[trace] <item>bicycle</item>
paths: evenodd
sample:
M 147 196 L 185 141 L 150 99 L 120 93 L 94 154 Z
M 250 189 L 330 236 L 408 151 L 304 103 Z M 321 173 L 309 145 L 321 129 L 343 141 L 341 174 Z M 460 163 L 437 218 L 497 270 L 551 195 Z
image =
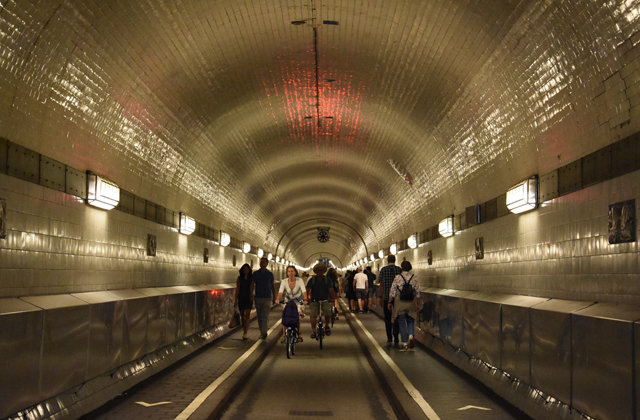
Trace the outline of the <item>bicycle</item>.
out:
M 319 346 L 322 351 L 323 347 L 323 340 L 326 333 L 325 330 L 324 323 L 323 318 L 324 320 L 324 313 L 322 310 L 322 304 L 330 301 L 326 300 L 321 301 L 316 301 L 318 304 L 318 321 L 316 335 L 316 339 L 319 343 Z
M 285 334 L 285 345 L 287 357 L 289 360 L 291 357 L 291 355 L 295 355 L 295 349 L 298 339 L 298 333 L 297 328 L 293 327 L 287 327 Z
M 335 306 L 332 306 L 331 309 L 331 328 L 333 328 L 335 322 L 337 317 L 337 310 Z

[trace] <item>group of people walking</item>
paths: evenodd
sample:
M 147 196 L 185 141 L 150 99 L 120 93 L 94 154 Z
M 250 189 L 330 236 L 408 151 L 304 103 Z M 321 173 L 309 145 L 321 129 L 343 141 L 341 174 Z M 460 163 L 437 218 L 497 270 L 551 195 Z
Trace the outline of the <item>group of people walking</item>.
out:
M 298 277 L 298 270 L 293 266 L 288 266 L 286 270 L 287 278 L 283 279 L 276 296 L 274 274 L 267 269 L 268 258 L 260 258 L 260 269 L 254 272 L 247 263 L 240 268 L 236 284 L 236 292 L 234 305 L 239 311 L 243 328 L 243 340 L 247 339 L 251 310 L 255 301 L 261 340 L 267 337 L 269 313 L 272 304 L 285 303 L 293 300 L 297 306 L 300 319 L 305 316 L 304 305 L 309 304 L 310 320 L 312 332 L 310 337 L 315 339 L 317 322 L 321 312 L 325 319 L 325 332 L 327 336 L 331 334 L 329 325 L 332 304 L 337 304 L 337 299 L 344 291 L 350 303 L 352 312 L 356 312 L 355 301 L 357 301 L 359 312 L 363 314 L 366 306 L 370 311 L 377 293 L 378 303 L 383 309 L 387 339 L 388 343 L 399 343 L 399 334 L 402 341 L 402 351 L 414 347 L 415 316 L 420 310 L 420 295 L 418 278 L 411 273 L 412 267 L 410 261 L 403 261 L 399 267 L 395 265 L 396 257 L 390 254 L 387 259 L 388 264 L 380 270 L 378 291 L 375 286 L 376 277 L 368 266 L 365 272 L 361 267 L 354 272 L 346 272 L 344 286 L 337 271 L 320 263 L 313 267 L 314 275 L 306 279 Z M 303 341 L 298 321 L 298 341 Z

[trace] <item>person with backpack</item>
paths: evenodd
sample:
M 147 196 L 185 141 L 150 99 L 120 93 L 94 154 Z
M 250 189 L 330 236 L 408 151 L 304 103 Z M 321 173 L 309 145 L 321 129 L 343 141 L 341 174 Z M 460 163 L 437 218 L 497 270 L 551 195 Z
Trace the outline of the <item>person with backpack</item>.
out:
M 327 270 L 326 266 L 321 263 L 317 263 L 313 269 L 315 275 L 310 278 L 306 286 L 307 292 L 307 301 L 309 301 L 310 315 L 310 319 L 312 330 L 311 338 L 316 339 L 318 318 L 321 310 L 325 318 L 324 325 L 325 332 L 327 336 L 331 335 L 330 323 L 331 307 L 335 299 L 333 284 L 325 274 Z M 320 302 L 323 302 L 321 307 Z
M 280 284 L 280 288 L 276 300 L 276 304 L 282 303 L 284 304 L 291 301 L 295 302 L 297 307 L 297 312 L 289 315 L 288 310 L 283 310 L 283 318 L 282 323 L 283 333 L 281 343 L 284 342 L 286 327 L 290 326 L 289 322 L 296 324 L 298 335 L 298 342 L 302 342 L 303 340 L 301 333 L 299 319 L 304 316 L 303 307 L 302 305 L 307 303 L 305 298 L 306 294 L 306 289 L 303 280 L 299 278 L 297 269 L 293 266 L 287 266 L 287 278 L 282 280 Z
M 393 282 L 389 293 L 388 310 L 393 310 L 393 317 L 398 320 L 401 338 L 403 345 L 401 351 L 405 351 L 414 347 L 414 332 L 415 322 L 414 315 L 420 311 L 420 299 L 419 284 L 415 275 L 410 274 L 412 267 L 409 261 L 403 261 L 401 264 L 402 273 L 396 276 Z

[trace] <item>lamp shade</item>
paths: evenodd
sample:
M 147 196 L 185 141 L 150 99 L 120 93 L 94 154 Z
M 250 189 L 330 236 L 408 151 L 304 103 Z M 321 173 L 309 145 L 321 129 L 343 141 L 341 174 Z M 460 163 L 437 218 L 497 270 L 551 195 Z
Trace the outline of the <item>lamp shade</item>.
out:
M 439 232 L 441 236 L 445 237 L 449 237 L 453 235 L 454 233 L 454 227 L 453 216 L 450 216 L 440 221 L 439 226 Z
M 228 246 L 230 243 L 230 236 L 228 233 L 224 232 L 221 231 L 220 238 L 220 244 L 223 246 Z
M 372 254 L 370 256 L 370 261 L 373 262 L 375 261 L 375 256 L 376 255 Z
M 380 259 L 384 258 L 384 254 L 383 250 L 379 250 L 378 255 L 378 256 Z
M 273 258 L 273 257 L 272 253 L 268 253 L 267 258 L 270 262 Z
M 258 249 L 257 254 L 258 258 L 262 258 L 264 255 L 264 251 L 262 249 Z
M 95 207 L 107 210 L 112 209 L 118 205 L 120 197 L 120 188 L 114 183 L 102 178 L 91 172 L 87 172 L 87 192 L 86 203 Z
M 180 233 L 187 235 L 188 235 L 192 234 L 195 230 L 196 228 L 196 224 L 194 219 L 181 212 L 180 215 L 179 229 Z
M 391 244 L 390 248 L 390 252 L 391 254 L 396 255 L 397 253 L 397 245 L 398 244 L 394 243 L 392 244 Z
M 251 250 L 251 245 L 249 243 L 245 242 L 243 244 L 243 252 L 245 253 L 249 253 Z
M 417 247 L 418 245 L 417 234 L 412 234 L 414 235 L 409 236 L 408 241 L 408 246 L 413 249 Z
M 513 213 L 520 213 L 531 210 L 536 208 L 537 204 L 537 177 L 533 177 L 519 183 L 508 190 L 506 196 L 506 204 L 508 209 Z

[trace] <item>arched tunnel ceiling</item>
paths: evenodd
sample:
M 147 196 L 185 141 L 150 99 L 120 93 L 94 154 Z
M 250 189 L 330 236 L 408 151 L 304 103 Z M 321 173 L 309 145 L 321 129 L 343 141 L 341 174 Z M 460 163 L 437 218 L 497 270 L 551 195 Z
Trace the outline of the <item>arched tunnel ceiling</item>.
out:
M 437 222 L 442 217 L 501 194 L 511 185 L 531 175 L 550 170 L 607 144 L 611 139 L 601 134 L 597 142 L 581 142 L 582 136 L 600 129 L 593 93 L 613 71 L 608 67 L 619 58 L 618 45 L 638 29 L 638 6 L 635 1 L 603 2 L 384 0 L 273 1 L 211 0 L 103 0 L 29 1 L 5 0 L 0 6 L 0 135 L 72 166 L 102 174 L 129 191 L 227 231 L 258 246 L 274 249 L 278 242 L 287 243 L 293 259 L 301 263 L 312 254 L 326 252 L 345 262 L 364 256 L 366 243 L 370 253 Z M 290 229 L 300 221 L 317 218 L 334 233 L 330 242 L 319 244 L 311 226 Z M 410 187 L 396 171 L 410 172 L 416 182 Z

